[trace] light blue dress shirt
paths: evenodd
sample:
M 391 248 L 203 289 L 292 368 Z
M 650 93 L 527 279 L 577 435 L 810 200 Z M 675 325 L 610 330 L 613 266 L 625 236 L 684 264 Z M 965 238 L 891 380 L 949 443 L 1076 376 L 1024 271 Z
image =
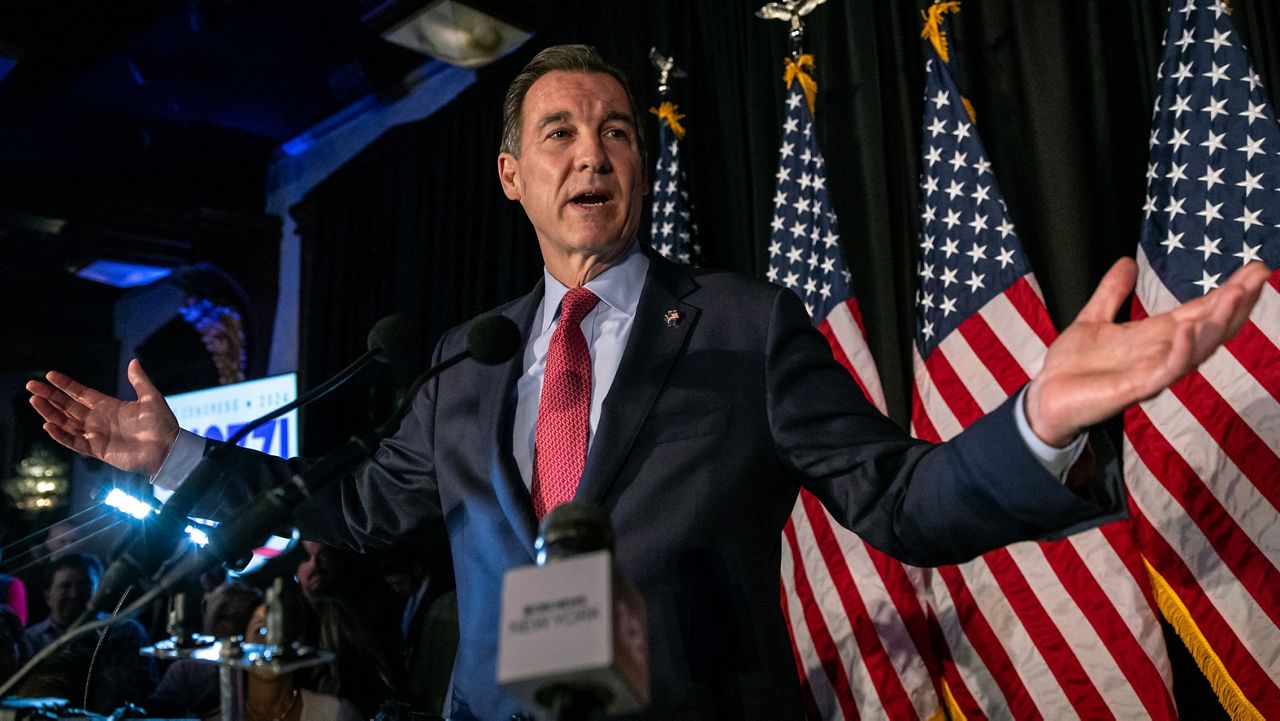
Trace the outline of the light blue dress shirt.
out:
M 589 421 L 588 449 L 598 427 L 602 405 L 615 378 L 632 326 L 650 261 L 635 244 L 622 261 L 589 281 L 583 286 L 600 298 L 600 302 L 583 319 L 580 326 L 589 347 L 592 364 L 592 388 Z M 557 280 L 544 267 L 544 298 L 534 317 L 536 321 L 529 341 L 525 346 L 522 364 L 525 369 L 517 382 L 517 401 L 513 424 L 513 454 L 526 487 L 531 488 L 537 420 L 547 353 L 551 337 L 559 323 L 560 305 L 569 289 Z

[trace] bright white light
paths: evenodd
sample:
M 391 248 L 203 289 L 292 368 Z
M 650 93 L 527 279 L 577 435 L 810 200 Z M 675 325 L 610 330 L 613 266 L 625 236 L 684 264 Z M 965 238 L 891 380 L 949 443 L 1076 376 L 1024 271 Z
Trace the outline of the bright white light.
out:
M 184 530 L 186 534 L 190 537 L 191 541 L 201 548 L 207 545 L 209 541 L 207 534 L 202 530 L 192 525 L 188 525 Z
M 145 502 L 131 496 L 119 488 L 111 490 L 104 500 L 105 504 L 129 515 L 136 519 L 141 520 L 158 511 Z

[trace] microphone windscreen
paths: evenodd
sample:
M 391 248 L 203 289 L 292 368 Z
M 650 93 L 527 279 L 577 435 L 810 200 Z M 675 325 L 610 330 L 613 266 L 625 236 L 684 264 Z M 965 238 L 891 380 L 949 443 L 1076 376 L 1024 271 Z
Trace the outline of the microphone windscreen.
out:
M 500 315 L 493 315 L 476 320 L 467 334 L 467 347 L 471 355 L 477 362 L 488 365 L 494 365 L 502 363 L 513 357 L 520 347 L 522 340 L 520 332 L 515 323 L 507 317 Z
M 418 325 L 401 315 L 392 315 L 383 318 L 374 325 L 368 336 L 368 350 L 378 354 L 374 357 L 379 361 L 385 363 L 394 363 L 410 360 L 419 345 Z
M 614 550 L 614 540 L 611 523 L 607 512 L 595 503 L 579 500 L 564 503 L 552 508 L 543 518 L 540 524 L 536 547 L 543 562 L 600 550 Z

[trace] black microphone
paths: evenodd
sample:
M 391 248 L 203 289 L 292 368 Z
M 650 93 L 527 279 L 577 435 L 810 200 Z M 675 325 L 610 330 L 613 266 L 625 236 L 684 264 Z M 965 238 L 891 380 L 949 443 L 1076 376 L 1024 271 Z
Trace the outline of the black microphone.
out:
M 645 601 L 613 565 L 614 534 L 606 511 L 591 502 L 574 501 L 554 507 L 542 520 L 536 543 L 538 565 L 512 569 L 505 576 L 502 594 L 497 683 L 527 706 L 543 706 L 556 721 L 584 721 L 601 715 L 642 711 L 650 702 Z
M 378 321 L 368 334 L 367 351 L 348 366 L 316 388 L 291 402 L 255 419 L 240 429 L 222 445 L 215 446 L 189 474 L 155 517 L 144 519 L 138 530 L 104 573 L 88 609 L 91 614 L 107 610 L 130 585 L 143 582 L 154 574 L 165 560 L 171 556 L 188 522 L 188 515 L 221 474 L 224 466 L 224 457 L 230 454 L 229 447 L 236 445 L 251 432 L 265 423 L 324 396 L 344 383 L 372 362 L 398 362 L 410 358 L 418 345 L 417 325 L 403 316 L 393 314 Z
M 343 384 L 374 360 L 384 363 L 397 363 L 409 360 L 419 344 L 418 326 L 402 315 L 391 315 L 380 319 L 370 331 L 367 341 L 368 350 L 349 365 L 319 386 L 291 402 L 253 420 L 227 439 L 228 444 L 235 445 L 260 426 L 295 409 L 319 399 Z
M 496 365 L 510 359 L 521 346 L 522 337 L 514 322 L 504 316 L 495 315 L 477 319 L 468 332 L 466 349 L 437 363 L 418 377 L 387 419 L 369 433 L 355 435 L 282 484 L 261 492 L 232 518 L 216 528 L 205 551 L 211 562 L 231 562 L 253 549 L 271 531 L 289 519 L 294 508 L 373 453 L 381 439 L 395 433 L 421 387 L 425 382 L 469 357 L 484 365 Z

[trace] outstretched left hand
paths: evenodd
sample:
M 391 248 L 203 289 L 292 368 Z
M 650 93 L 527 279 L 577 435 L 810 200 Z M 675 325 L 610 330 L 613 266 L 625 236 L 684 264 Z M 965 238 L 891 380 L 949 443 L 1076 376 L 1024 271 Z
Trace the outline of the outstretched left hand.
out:
M 1198 366 L 1238 332 L 1246 320 L 1271 272 L 1264 264 L 1256 262 L 1243 266 L 1218 288 L 1169 311 L 1134 322 L 1116 324 L 1113 317 L 1134 288 L 1137 275 L 1136 262 L 1125 257 L 1112 266 L 1074 322 L 1049 346 L 1041 372 L 1030 382 L 1025 399 L 1027 418 L 1033 432 L 1043 441 L 1055 447 L 1065 447 L 1086 428 L 1116 414 L 1132 404 L 1151 398 Z

